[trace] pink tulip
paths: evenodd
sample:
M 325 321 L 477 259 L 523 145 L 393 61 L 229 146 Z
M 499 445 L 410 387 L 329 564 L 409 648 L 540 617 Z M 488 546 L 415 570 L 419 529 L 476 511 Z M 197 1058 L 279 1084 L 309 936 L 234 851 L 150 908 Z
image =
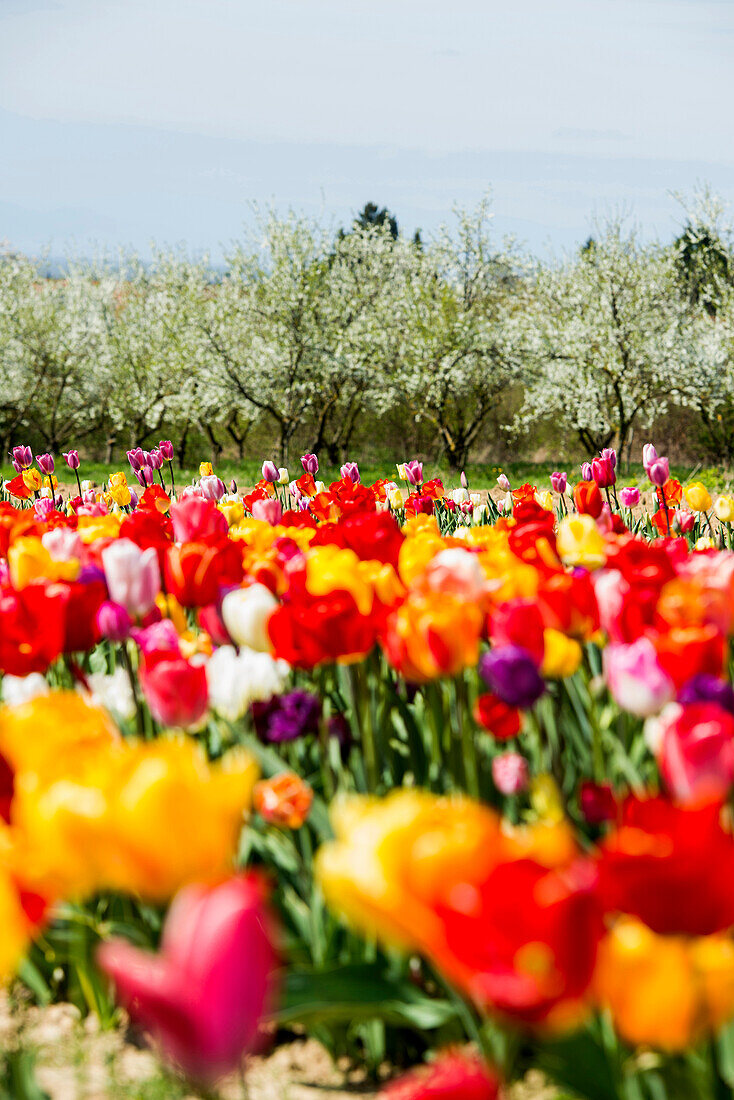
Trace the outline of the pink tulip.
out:
M 171 441 L 160 441 L 158 447 L 159 450 L 164 460 L 168 462 L 172 462 L 174 455 L 174 449 Z
M 274 989 L 273 975 L 277 961 L 272 921 L 266 906 L 262 882 L 253 874 L 245 874 L 212 886 L 194 885 L 184 888 L 175 898 L 166 919 L 159 954 L 148 953 L 122 940 L 111 940 L 100 947 L 97 956 L 100 967 L 116 983 L 117 997 L 137 1025 L 150 1032 L 166 1059 L 194 1080 L 212 1086 L 222 1075 L 237 1068 L 255 1043 L 260 1020 L 271 1008 Z
M 278 483 L 280 476 L 279 469 L 275 463 L 269 460 L 268 460 L 263 463 L 262 470 L 262 475 L 264 480 L 272 484 Z
M 691 531 L 695 525 L 696 519 L 695 515 L 691 510 L 678 508 L 672 517 L 671 524 L 674 530 L 682 534 L 685 534 Z
M 209 475 L 200 478 L 200 486 L 204 498 L 211 501 L 217 502 L 226 494 L 226 488 L 222 480 L 217 475 Z
M 658 459 L 658 455 L 656 449 L 652 444 L 648 443 L 643 446 L 643 465 L 646 471 L 647 471 L 652 464 Z
M 132 617 L 140 617 L 146 614 L 153 606 L 161 585 L 157 551 L 152 547 L 143 551 L 129 539 L 120 538 L 109 544 L 102 552 L 101 556 L 111 600 L 123 606 Z
M 604 651 L 604 672 L 606 681 L 613 698 L 621 708 L 639 716 L 648 716 L 658 713 L 664 705 L 672 699 L 674 694 L 674 685 L 659 664 L 656 651 L 651 641 L 644 636 L 631 644 L 611 644 Z
M 316 455 L 311 453 L 312 454 L 307 454 L 301 457 L 301 463 L 305 473 L 315 476 L 319 468 L 318 459 Z
M 360 483 L 361 476 L 356 462 L 346 462 L 340 469 L 340 475 L 342 479 L 347 477 L 355 484 Z
M 509 492 L 511 488 L 510 482 L 507 476 L 503 473 L 498 476 L 497 480 L 497 484 L 500 489 L 505 492 Z
M 115 642 L 124 641 L 129 635 L 132 621 L 127 611 L 122 605 L 106 600 L 98 609 L 96 617 L 96 623 L 101 635 Z
M 552 489 L 556 492 L 562 495 L 566 492 L 567 484 L 567 474 L 564 472 L 556 472 L 551 473 L 550 478 Z
M 411 486 L 420 487 L 423 481 L 423 464 L 417 460 L 409 460 L 404 466 L 406 479 Z
M 492 775 L 496 788 L 505 796 L 515 795 L 525 790 L 528 784 L 529 772 L 527 760 L 521 754 L 513 752 L 507 752 L 494 757 L 492 761 Z
M 278 524 L 282 516 L 282 506 L 278 500 L 274 498 L 266 498 L 253 501 L 252 506 L 252 514 L 255 519 L 261 520 L 266 522 L 273 526 Z
M 592 479 L 595 480 L 600 488 L 608 488 L 616 482 L 615 466 L 609 457 L 603 455 L 600 457 L 593 459 L 591 465 Z
M 207 501 L 200 495 L 187 495 L 171 506 L 170 513 L 173 525 L 175 542 L 181 543 L 227 536 L 229 527 L 225 517 L 212 501 Z
M 636 487 L 624 487 L 619 489 L 619 499 L 622 506 L 630 508 L 637 506 L 640 501 L 640 490 Z
M 583 481 L 589 481 L 593 480 L 593 475 L 592 466 L 590 462 L 586 462 L 581 464 L 581 475 Z

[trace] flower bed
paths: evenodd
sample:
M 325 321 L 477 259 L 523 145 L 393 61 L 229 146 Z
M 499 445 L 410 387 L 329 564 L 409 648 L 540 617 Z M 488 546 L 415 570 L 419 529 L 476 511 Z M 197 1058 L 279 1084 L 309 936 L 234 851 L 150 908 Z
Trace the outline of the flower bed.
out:
M 364 485 L 354 462 L 328 487 L 319 482 L 317 456 L 305 454 L 296 480 L 269 461 L 251 492 L 229 491 L 206 463 L 194 483 L 176 490 L 170 443 L 129 452 L 132 477 L 118 472 L 100 490 L 82 482 L 76 451 L 64 454 L 79 493 L 59 490 L 53 457 L 15 448 L 16 473 L 0 501 L 0 758 L 2 974 L 20 979 L 42 1003 L 67 999 L 111 1024 L 122 1004 L 174 1072 L 211 1091 L 269 1036 L 297 1028 L 374 1075 L 387 1063 L 410 1072 L 384 1088 L 385 1097 L 492 1097 L 534 1066 L 576 1096 L 720 1096 L 734 1084 L 734 848 L 728 804 L 734 775 L 734 707 L 730 644 L 734 613 L 733 499 L 672 480 L 667 463 L 649 445 L 642 456 L 656 508 L 641 509 L 639 490 L 618 488 L 613 450 L 584 465 L 578 485 L 555 471 L 549 489 L 500 481 L 503 498 L 473 493 L 466 481 L 450 493 L 415 460 L 398 468 L 396 480 Z

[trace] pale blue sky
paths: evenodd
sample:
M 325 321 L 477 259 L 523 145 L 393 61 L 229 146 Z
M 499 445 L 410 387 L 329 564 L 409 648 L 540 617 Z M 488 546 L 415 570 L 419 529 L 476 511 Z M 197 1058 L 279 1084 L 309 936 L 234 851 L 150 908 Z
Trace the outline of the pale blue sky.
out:
M 23 249 L 107 246 L 187 241 L 195 248 L 216 247 L 236 235 L 253 199 L 344 220 L 370 199 L 389 205 L 406 229 L 431 229 L 449 216 L 453 201 L 471 205 L 491 186 L 498 230 L 513 232 L 534 248 L 569 246 L 587 235 L 592 217 L 623 206 L 651 233 L 670 236 L 680 217 L 669 189 L 691 190 L 699 180 L 734 202 L 734 2 L 730 0 L 186 0 L 0 0 L 0 237 Z

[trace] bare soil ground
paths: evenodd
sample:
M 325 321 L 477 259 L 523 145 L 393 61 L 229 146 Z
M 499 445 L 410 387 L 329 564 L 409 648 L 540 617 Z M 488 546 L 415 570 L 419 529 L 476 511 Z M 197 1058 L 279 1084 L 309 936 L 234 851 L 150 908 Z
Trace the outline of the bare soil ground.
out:
M 5 1051 L 19 1046 L 36 1054 L 35 1074 L 38 1085 L 53 1100 L 199 1100 L 182 1083 L 164 1072 L 154 1053 L 131 1042 L 124 1028 L 103 1031 L 94 1015 L 82 1021 L 76 1008 L 64 1003 L 43 1008 L 17 1006 L 6 996 L 0 998 L 0 1045 Z M 376 1100 L 379 1088 L 358 1073 L 349 1073 L 335 1066 L 324 1048 L 316 1040 L 306 1038 L 278 1046 L 266 1055 L 252 1058 L 248 1069 L 246 1094 L 238 1077 L 227 1078 L 219 1088 L 223 1100 Z M 529 1074 L 525 1081 L 507 1091 L 506 1100 L 553 1100 L 557 1093 L 536 1073 Z

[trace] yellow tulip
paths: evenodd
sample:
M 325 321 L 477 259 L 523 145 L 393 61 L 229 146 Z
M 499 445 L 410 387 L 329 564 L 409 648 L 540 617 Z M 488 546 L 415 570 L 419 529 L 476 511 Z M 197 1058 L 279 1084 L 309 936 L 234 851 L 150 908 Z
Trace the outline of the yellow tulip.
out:
M 213 475 L 213 467 L 211 462 L 201 462 L 199 468 L 199 473 L 200 477 L 210 476 Z
M 605 542 L 592 516 L 585 514 L 577 514 L 564 517 L 559 526 L 557 538 L 557 550 L 565 565 L 580 566 L 591 570 L 604 566 L 606 559 Z
M 573 675 L 580 666 L 583 654 L 581 647 L 578 642 L 559 631 L 549 628 L 544 631 L 544 653 L 541 671 L 544 678 L 559 679 Z
M 8 550 L 7 556 L 11 583 L 15 589 L 22 589 L 32 582 L 45 579 L 53 581 L 74 581 L 80 573 L 80 562 L 76 559 L 65 561 L 56 561 L 42 544 L 41 539 L 35 536 L 25 536 L 15 540 Z
M 369 615 L 373 604 L 373 588 L 360 569 L 360 561 L 355 552 L 348 549 L 341 549 L 333 545 L 316 548 L 310 551 L 307 559 L 306 576 L 306 590 L 313 595 L 325 595 L 335 590 L 346 590 L 352 595 L 361 614 Z
M 734 522 L 734 496 L 728 495 L 723 495 L 718 497 L 714 504 L 714 511 L 716 516 L 721 522 L 728 523 Z
M 538 504 L 547 511 L 553 512 L 554 508 L 552 495 L 551 492 L 546 490 L 547 491 L 540 491 L 536 493 L 536 499 Z
M 123 471 L 118 471 L 110 475 L 108 479 L 108 486 L 110 490 L 121 488 L 128 485 L 126 475 Z
M 695 512 L 706 512 L 712 506 L 712 500 L 708 491 L 702 482 L 698 481 L 691 484 L 684 489 L 684 494 L 691 510 Z
M 531 803 L 541 822 L 556 824 L 562 822 L 564 818 L 564 813 L 562 797 L 555 779 L 549 774 L 540 774 L 531 779 L 529 789 Z
M 650 1045 L 670 1051 L 683 1050 L 708 1033 L 717 1031 L 734 1013 L 734 943 L 724 934 L 701 937 L 660 936 L 634 918 L 623 918 L 601 943 L 595 977 L 596 997 L 611 1013 L 618 1033 L 630 1043 Z
M 131 493 L 129 487 L 126 485 L 118 485 L 110 488 L 109 495 L 118 506 L 126 506 L 130 504 L 131 500 Z
M 42 477 L 39 471 L 34 468 L 30 468 L 22 471 L 22 476 L 24 484 L 29 490 L 36 491 L 40 490 L 42 483 Z

